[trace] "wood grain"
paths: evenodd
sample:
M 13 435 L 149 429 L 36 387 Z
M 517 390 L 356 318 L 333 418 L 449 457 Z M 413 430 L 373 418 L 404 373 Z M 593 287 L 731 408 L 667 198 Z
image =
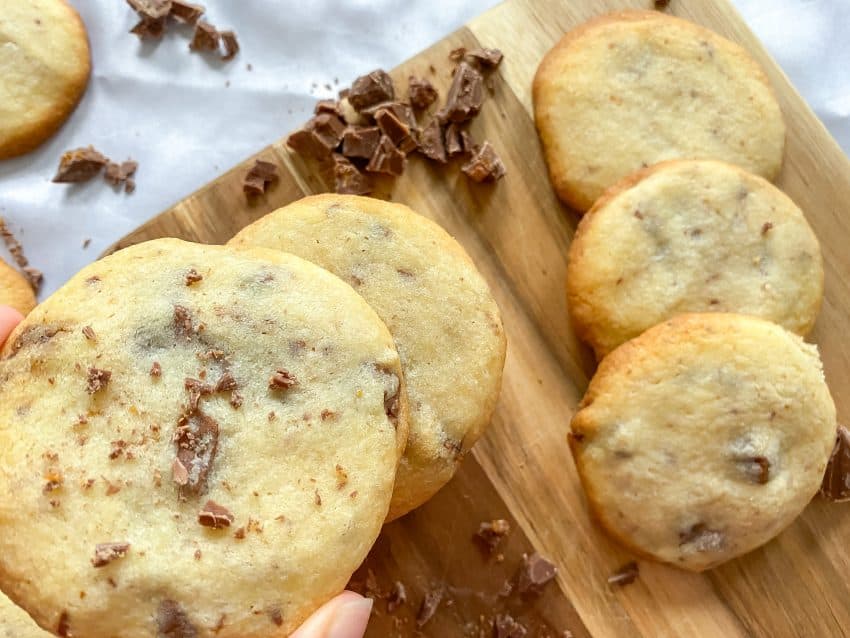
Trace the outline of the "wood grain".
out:
M 377 195 L 405 203 L 440 223 L 464 245 L 490 284 L 502 310 L 509 341 L 502 397 L 491 427 L 464 464 L 457 478 L 426 506 L 386 528 L 358 578 L 372 570 L 378 589 L 387 590 L 397 579 L 409 586 L 409 604 L 390 616 L 380 601 L 368 636 L 489 636 L 480 621 L 505 610 L 521 615 L 538 636 L 559 636 L 568 629 L 576 636 L 723 636 L 838 636 L 850 634 L 850 586 L 845 575 L 850 567 L 850 519 L 846 508 L 815 500 L 797 522 L 767 546 L 707 574 L 697 575 L 642 561 L 637 583 L 617 590 L 606 585 L 607 576 L 631 557 L 606 538 L 590 520 L 565 440 L 569 420 L 593 370 L 592 356 L 570 330 L 563 290 L 567 251 L 578 217 L 553 197 L 531 117 L 530 81 L 542 56 L 564 32 L 598 13 L 630 7 L 647 8 L 652 2 L 636 0 L 509 0 L 392 71 L 398 87 L 412 74 L 428 76 L 444 94 L 450 80 L 449 51 L 458 46 L 498 46 L 507 56 L 495 77 L 494 90 L 471 129 L 476 140 L 490 139 L 505 161 L 509 176 L 494 186 L 470 184 L 460 172 L 458 162 L 442 168 L 413 157 L 403 178 L 380 182 Z M 803 208 L 823 244 L 827 298 L 811 339 L 820 345 L 828 379 L 842 419 L 850 408 L 850 349 L 841 331 L 850 312 L 850 253 L 844 248 L 850 236 L 850 220 L 842 208 L 850 201 L 850 163 L 726 0 L 672 0 L 670 11 L 709 27 L 746 47 L 764 66 L 777 93 L 788 124 L 786 159 L 779 185 Z M 119 241 L 113 249 L 164 235 L 220 244 L 257 217 L 301 196 L 328 189 L 315 167 L 290 154 L 281 140 L 256 155 L 279 165 L 282 177 L 266 196 L 247 203 L 239 185 L 250 159 Z M 558 581 L 540 599 L 523 602 L 497 597 L 498 590 L 532 548 L 559 565 Z M 480 521 L 500 517 L 512 520 L 515 529 L 504 549 L 504 563 L 484 559 L 470 540 Z M 434 586 L 446 588 L 446 597 L 432 620 L 419 629 L 414 619 L 423 594 Z

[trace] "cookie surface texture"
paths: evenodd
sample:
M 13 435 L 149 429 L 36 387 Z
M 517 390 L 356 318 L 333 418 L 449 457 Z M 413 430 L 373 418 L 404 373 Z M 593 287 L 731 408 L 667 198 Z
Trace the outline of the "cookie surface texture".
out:
M 94 638 L 170 636 L 229 637 L 287 636 L 319 605 L 341 591 L 376 539 L 390 504 L 394 476 L 406 435 L 400 363 L 389 332 L 371 308 L 342 281 L 307 261 L 275 251 L 244 251 L 158 239 L 129 248 L 88 266 L 29 315 L 4 347 L 0 379 L 0 588 L 46 629 L 60 635 Z
M 820 244 L 800 209 L 782 192 L 766 180 L 719 161 L 680 161 L 663 163 L 636 173 L 609 190 L 582 219 L 570 248 L 567 273 L 568 305 L 576 332 L 592 345 L 599 357 L 652 326 L 675 315 L 688 312 L 730 312 L 755 315 L 775 322 L 800 335 L 807 334 L 815 322 L 823 298 L 824 276 Z
M 771 322 L 743 315 L 709 313 L 679 316 L 622 345 L 602 361 L 572 421 L 570 443 L 592 513 L 609 534 L 640 555 L 696 571 L 712 567 L 764 544 L 788 526 L 818 491 L 835 440 L 836 410 L 824 380 L 817 348 Z
M 533 93 L 535 117 L 553 185 L 561 199 L 579 211 L 586 211 L 605 190 L 633 171 L 670 159 L 717 159 L 739 165 L 752 172 L 773 180 L 781 168 L 786 129 L 778 103 L 762 69 L 743 48 L 698 25 L 659 12 L 627 11 L 601 16 L 567 33 L 546 55 L 534 78 Z
M 258 245 L 288 251 L 319 264 L 351 284 L 379 314 L 392 333 L 401 357 L 410 402 L 411 434 L 397 477 L 390 518 L 395 518 L 422 504 L 450 479 L 464 453 L 470 449 L 488 423 L 498 397 L 506 345 L 499 310 L 483 278 L 460 245 L 438 225 L 399 204 L 357 196 L 323 195 L 304 198 L 267 216 L 242 230 L 231 242 L 236 245 Z
M 91 69 L 90 54 L 86 30 L 77 12 L 64 0 L 0 0 L 0 159 L 16 156 L 32 150 L 53 134 L 70 115 L 85 90 Z
M 37 303 L 35 294 L 28 280 L 14 268 L 0 258 L 0 304 L 11 306 L 20 312 L 25 315 L 31 311 Z
M 26 612 L 12 603 L 7 597 L 0 593 L 0 638 L 51 638 L 53 635 L 39 628 Z

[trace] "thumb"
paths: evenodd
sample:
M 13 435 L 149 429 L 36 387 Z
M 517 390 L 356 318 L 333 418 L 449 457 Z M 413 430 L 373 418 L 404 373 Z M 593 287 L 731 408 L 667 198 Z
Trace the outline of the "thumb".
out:
M 312 615 L 290 638 L 360 638 L 364 636 L 374 601 L 347 590 L 327 603 Z
M 5 342 L 9 335 L 17 325 L 23 319 L 23 315 L 15 309 L 9 306 L 0 305 L 0 347 Z

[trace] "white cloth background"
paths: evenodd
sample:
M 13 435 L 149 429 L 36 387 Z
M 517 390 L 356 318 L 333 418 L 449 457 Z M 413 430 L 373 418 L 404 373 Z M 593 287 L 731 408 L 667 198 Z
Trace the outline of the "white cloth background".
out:
M 220 28 L 235 29 L 243 49 L 234 61 L 221 63 L 188 51 L 189 28 L 174 29 L 158 44 L 144 44 L 128 33 L 136 17 L 123 0 L 72 0 L 88 26 L 93 54 L 93 74 L 89 89 L 68 124 L 41 148 L 21 158 L 0 163 L 0 212 L 20 235 L 32 264 L 46 272 L 42 298 L 118 238 L 306 120 L 317 97 L 329 97 L 355 77 L 376 67 L 390 68 L 433 43 L 469 19 L 495 5 L 497 0 L 198 0 L 207 6 L 207 19 Z M 739 10 L 845 150 L 850 153 L 850 57 L 850 0 L 734 0 Z M 86 184 L 69 186 L 50 183 L 62 151 L 90 144 L 117 161 L 131 157 L 139 161 L 136 192 L 128 196 L 98 179 Z M 81 248 L 85 238 L 92 239 L 88 249 Z

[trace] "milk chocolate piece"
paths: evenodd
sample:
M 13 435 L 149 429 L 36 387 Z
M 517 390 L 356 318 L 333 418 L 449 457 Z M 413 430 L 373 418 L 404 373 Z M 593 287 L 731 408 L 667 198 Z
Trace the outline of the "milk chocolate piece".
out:
M 138 167 L 138 163 L 132 160 L 128 160 L 121 163 L 109 162 L 104 173 L 104 179 L 115 187 L 123 183 L 125 192 L 129 193 L 133 191 L 135 186 L 134 182 L 132 178 Z
M 178 485 L 182 496 L 190 494 L 196 495 L 205 492 L 207 485 L 207 478 L 216 456 L 219 433 L 219 427 L 216 421 L 202 412 L 197 411 L 181 419 L 182 423 L 177 427 L 173 436 L 173 441 L 176 447 L 176 463 L 172 465 L 173 478 Z
M 74 183 L 88 181 L 97 175 L 108 162 L 107 158 L 90 146 L 86 148 L 80 148 L 63 153 L 57 172 L 52 181 L 56 183 Z
M 172 0 L 126 0 L 130 7 L 143 17 L 151 19 L 163 18 L 168 16 L 172 9 Z
M 484 100 L 483 77 L 479 71 L 466 62 L 461 62 L 457 69 L 444 106 L 438 114 L 441 120 L 447 122 L 465 122 L 479 113 Z
M 497 614 L 493 623 L 493 638 L 525 638 L 527 631 L 526 627 L 517 621 L 508 614 Z
M 234 522 L 235 518 L 233 514 L 225 507 L 209 499 L 200 512 L 198 517 L 198 521 L 201 525 L 218 529 L 229 527 Z
M 111 371 L 100 369 L 93 367 L 89 367 L 88 372 L 86 390 L 87 393 L 93 395 L 107 386 L 111 378 Z
M 240 49 L 236 35 L 234 31 L 230 30 L 220 32 L 221 41 L 224 51 L 221 57 L 222 61 L 228 61 L 232 59 L 236 56 Z
M 476 182 L 489 182 L 496 181 L 505 176 L 506 170 L 501 160 L 489 142 L 485 141 L 461 169 L 469 178 Z
M 336 116 L 339 118 L 344 120 L 343 114 L 339 104 L 337 101 L 330 99 L 319 100 L 314 107 L 314 114 L 319 115 L 317 114 L 325 113 Z
M 375 70 L 368 74 L 357 78 L 352 85 L 348 94 L 348 99 L 355 110 L 359 112 L 368 107 L 379 103 L 393 100 L 395 96 L 393 82 L 389 75 L 383 70 Z
M 353 127 L 348 127 L 344 133 L 343 138 L 342 154 L 346 157 L 351 158 L 359 158 L 370 159 L 373 155 L 380 141 L 381 135 L 381 129 L 377 127 L 363 127 L 355 126 Z
M 609 585 L 621 587 L 631 584 L 636 580 L 639 574 L 639 569 L 637 564 L 634 560 L 621 567 L 608 578 L 607 581 Z
M 198 633 L 196 627 L 190 622 L 186 613 L 179 604 L 172 600 L 165 599 L 159 604 L 157 612 L 157 638 L 197 638 Z
M 182 22 L 194 25 L 205 11 L 205 8 L 201 5 L 195 4 L 181 0 L 172 0 L 171 5 L 171 9 L 169 15 Z
M 496 550 L 503 540 L 510 532 L 510 525 L 508 521 L 503 519 L 497 519 L 492 521 L 480 523 L 479 529 L 475 535 L 475 539 L 491 554 Z
M 839 426 L 836 435 L 836 442 L 827 465 L 820 492 L 823 497 L 835 502 L 842 502 L 850 500 L 850 431 L 843 426 Z
M 335 192 L 342 194 L 364 195 L 370 193 L 372 189 L 371 183 L 367 176 L 362 173 L 351 161 L 341 155 L 335 153 L 333 156 L 333 166 L 334 184 Z
M 268 386 L 271 389 L 288 389 L 298 384 L 296 377 L 288 371 L 284 369 L 278 369 L 270 378 Z
M 324 146 L 331 150 L 335 149 L 341 142 L 346 128 L 346 124 L 340 117 L 324 112 L 313 117 L 310 125 Z
M 469 60 L 483 68 L 495 68 L 500 64 L 503 58 L 503 54 L 499 49 L 491 48 L 476 48 L 467 52 L 465 57 Z
M 95 555 L 91 562 L 96 569 L 107 565 L 115 560 L 124 557 L 130 548 L 130 544 L 126 542 L 111 542 L 109 543 L 97 544 L 95 550 Z
M 382 135 L 378 146 L 368 164 L 366 170 L 370 172 L 384 173 L 396 176 L 403 174 L 406 164 L 406 159 L 404 153 L 397 149 L 388 136 Z
M 278 171 L 277 167 L 274 163 L 257 159 L 254 164 L 249 170 L 243 178 L 243 192 L 248 196 L 257 196 L 265 193 L 269 184 L 278 179 Z
M 164 35 L 166 24 L 166 18 L 151 18 L 143 17 L 129 32 L 138 36 L 141 40 L 154 39 L 159 39 Z
M 406 154 L 415 149 L 417 145 L 411 134 L 411 128 L 407 123 L 401 120 L 395 112 L 388 108 L 381 108 L 375 112 L 375 120 L 381 130 L 393 143 L 400 151 Z
M 725 546 L 725 533 L 715 530 L 709 529 L 705 523 L 700 522 L 679 533 L 680 546 L 687 545 L 691 545 L 695 551 L 702 552 L 713 551 L 717 551 L 721 549 Z
M 214 26 L 204 21 L 200 21 L 196 23 L 192 41 L 188 44 L 191 51 L 217 51 L 220 43 L 220 34 Z
M 408 98 L 410 103 L 414 108 L 422 110 L 427 108 L 437 100 L 438 96 L 438 92 L 431 82 L 424 78 L 418 78 L 414 76 L 410 76 L 408 82 Z
M 421 132 L 419 142 L 419 151 L 428 158 L 441 163 L 445 163 L 447 159 L 446 149 L 444 143 L 442 127 L 437 119 L 433 118 Z
M 550 562 L 539 554 L 535 552 L 531 556 L 523 555 L 523 562 L 517 577 L 517 590 L 520 594 L 535 593 L 539 593 L 546 584 L 553 580 L 557 573 L 557 568 Z
M 414 112 L 408 103 L 396 101 L 389 101 L 376 104 L 367 108 L 362 111 L 362 115 L 374 118 L 377 112 L 382 109 L 390 111 L 398 119 L 404 123 L 412 130 L 417 128 L 417 124 Z
M 416 625 L 420 628 L 424 626 L 433 616 L 438 608 L 443 596 L 443 589 L 434 589 L 426 593 L 421 603 L 416 619 Z
M 464 154 L 465 149 L 464 148 L 460 126 L 454 123 L 450 123 L 446 128 L 445 133 L 445 143 L 446 153 L 449 158 L 452 158 Z
M 324 159 L 328 158 L 341 141 L 346 130 L 346 124 L 337 116 L 324 112 L 310 119 L 301 129 L 291 134 L 287 140 L 287 145 L 299 154 L 316 159 Z

